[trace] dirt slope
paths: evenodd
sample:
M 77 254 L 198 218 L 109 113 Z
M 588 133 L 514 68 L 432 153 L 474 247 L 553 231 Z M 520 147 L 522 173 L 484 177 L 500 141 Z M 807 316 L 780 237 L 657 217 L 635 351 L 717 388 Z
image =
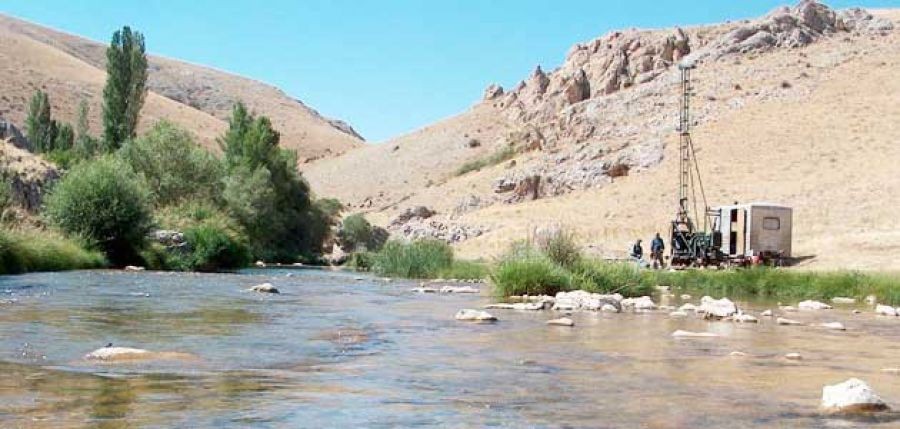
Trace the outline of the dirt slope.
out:
M 291 98 L 276 88 L 256 81 L 209 68 L 161 57 L 150 56 L 149 93 L 140 126 L 145 128 L 161 118 L 169 119 L 196 133 L 204 146 L 214 148 L 214 138 L 221 133 L 234 102 L 242 99 L 255 113 L 268 115 L 282 134 L 282 145 L 298 151 L 301 159 L 328 157 L 362 145 L 362 139 L 345 123 L 325 118 L 299 101 Z M 74 121 L 77 106 L 81 99 L 87 99 L 91 105 L 93 131 L 99 133 L 102 89 L 105 78 L 105 45 L 0 14 L 0 87 L 0 116 L 22 125 L 28 100 L 36 87 L 49 91 L 56 115 L 66 121 Z M 148 35 L 151 49 L 153 35 Z
M 365 163 L 355 153 L 313 164 L 306 173 L 315 187 L 333 180 L 328 192 L 350 202 L 376 222 L 387 225 L 400 209 L 425 204 L 439 214 L 412 229 L 451 229 L 463 226 L 479 231 L 455 242 L 459 253 L 467 257 L 488 257 L 502 252 L 511 241 L 525 238 L 534 228 L 559 223 L 577 231 L 586 247 L 605 256 L 623 256 L 633 239 L 664 230 L 675 209 L 677 150 L 674 125 L 677 115 L 678 71 L 663 65 L 651 80 L 603 86 L 613 80 L 607 69 L 590 70 L 588 95 L 566 89 L 579 79 L 559 75 L 573 70 L 563 67 L 542 77 L 536 72 L 513 92 L 488 91 L 484 101 L 465 113 L 381 146 L 369 148 Z M 900 35 L 898 10 L 873 11 L 878 24 L 864 30 L 834 19 L 819 30 L 816 18 L 803 35 L 786 26 L 780 34 L 784 10 L 758 20 L 682 30 L 691 41 L 691 54 L 700 57 L 695 76 L 695 139 L 711 205 L 755 201 L 779 202 L 795 207 L 794 254 L 811 258 L 802 265 L 814 268 L 900 269 L 900 237 L 893 213 L 900 208 L 900 145 L 900 84 L 893 76 L 900 65 Z M 458 177 L 453 172 L 465 160 L 480 157 L 502 144 L 490 140 L 531 126 L 541 131 L 540 148 L 519 151 L 514 164 L 505 163 Z M 543 177 L 537 200 L 514 198 L 497 184 L 533 174 Z M 485 137 L 487 143 L 473 150 L 465 146 L 467 136 L 493 122 L 496 133 Z M 678 31 L 662 30 L 638 38 L 666 44 L 666 33 L 676 40 Z M 627 176 L 614 178 L 609 172 L 616 162 L 631 166 Z M 747 27 L 766 29 L 767 35 L 736 39 Z M 599 37 L 599 47 L 632 33 L 627 32 Z M 527 94 L 536 82 L 546 89 L 541 94 Z M 506 101 L 524 101 L 513 110 Z

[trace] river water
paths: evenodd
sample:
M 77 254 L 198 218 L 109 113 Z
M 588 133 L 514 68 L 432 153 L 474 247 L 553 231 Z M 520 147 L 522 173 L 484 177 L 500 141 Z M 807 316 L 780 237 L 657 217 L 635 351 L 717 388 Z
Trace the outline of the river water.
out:
M 268 269 L 231 274 L 137 273 L 93 271 L 0 276 L 0 427 L 56 428 L 91 427 L 341 428 L 346 427 L 661 428 L 900 427 L 897 413 L 862 419 L 831 417 L 817 412 L 822 386 L 855 377 L 865 380 L 895 408 L 900 408 L 900 376 L 880 370 L 900 367 L 900 320 L 876 317 L 869 310 L 854 316 L 848 307 L 787 315 L 808 322 L 842 321 L 849 329 L 839 333 L 807 326 L 777 326 L 765 317 L 759 325 L 670 318 L 667 311 L 645 314 L 576 313 L 574 328 L 545 326 L 558 313 L 491 310 L 501 320 L 493 325 L 455 322 L 453 313 L 462 308 L 478 308 L 491 300 L 485 296 L 416 294 L 409 291 L 415 284 L 320 270 Z M 115 364 L 86 361 L 82 356 L 107 344 L 190 354 L 188 359 L 135 361 Z M 677 329 L 718 332 L 721 338 L 675 340 L 670 334 Z M 243 291 L 260 282 L 271 282 L 283 292 L 278 296 Z M 744 303 L 740 305 L 760 311 L 773 303 Z M 804 360 L 790 361 L 782 356 L 799 352 Z M 745 357 L 728 356 L 733 350 L 749 354 Z

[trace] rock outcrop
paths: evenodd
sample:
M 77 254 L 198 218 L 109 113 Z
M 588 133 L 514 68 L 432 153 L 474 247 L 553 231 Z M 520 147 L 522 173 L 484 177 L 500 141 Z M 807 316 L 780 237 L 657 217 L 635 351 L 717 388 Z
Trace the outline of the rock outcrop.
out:
M 9 182 L 12 200 L 15 204 L 29 212 L 34 213 L 40 209 L 44 193 L 60 176 L 59 171 L 50 163 L 20 147 L 13 142 L 16 138 L 10 137 L 5 140 L 0 140 L 0 179 Z

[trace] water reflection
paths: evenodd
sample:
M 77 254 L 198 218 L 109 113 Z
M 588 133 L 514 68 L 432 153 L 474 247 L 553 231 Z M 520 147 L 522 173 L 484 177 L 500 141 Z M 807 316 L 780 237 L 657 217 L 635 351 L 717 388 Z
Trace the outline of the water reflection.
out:
M 764 319 L 759 326 L 670 318 L 665 314 L 575 314 L 576 328 L 546 327 L 552 312 L 496 312 L 502 321 L 494 325 L 471 325 L 452 320 L 456 309 L 484 305 L 488 300 L 475 296 L 415 295 L 404 282 L 353 281 L 352 275 L 331 272 L 262 270 L 237 275 L 89 272 L 45 274 L 0 278 L 0 291 L 15 302 L 0 307 L 0 427 L 385 427 L 408 426 L 463 427 L 644 427 L 653 428 L 712 427 L 900 427 L 896 413 L 852 421 L 815 413 L 822 387 L 854 376 L 865 379 L 890 402 L 900 407 L 900 377 L 879 370 L 900 365 L 900 335 L 896 320 L 851 314 L 848 309 L 790 315 L 807 323 L 841 321 L 850 329 L 837 333 L 807 326 L 783 327 Z M 81 356 L 107 343 L 195 355 L 197 359 L 146 360 L 117 364 L 84 361 Z M 672 339 L 670 333 L 677 329 L 718 332 L 721 339 Z M 244 291 L 250 285 L 266 281 L 276 284 L 285 293 L 274 297 Z M 803 355 L 803 361 L 788 361 L 782 357 L 792 351 Z M 769 308 L 772 303 L 741 303 L 745 307 Z M 731 351 L 745 352 L 745 357 L 730 356 Z

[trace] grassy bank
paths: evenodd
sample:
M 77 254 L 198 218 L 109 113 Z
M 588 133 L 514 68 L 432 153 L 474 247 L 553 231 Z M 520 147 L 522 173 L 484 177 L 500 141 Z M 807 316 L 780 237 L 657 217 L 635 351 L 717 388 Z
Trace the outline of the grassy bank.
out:
M 98 268 L 106 265 L 106 260 L 100 252 L 86 250 L 77 242 L 52 231 L 36 229 L 13 230 L 7 229 L 0 229 L 0 274 L 13 274 L 40 271 L 56 271 L 78 269 Z
M 418 240 L 413 242 L 393 241 L 387 242 L 378 252 L 363 252 L 352 254 L 347 264 L 357 270 L 366 271 L 374 271 L 380 275 L 403 278 L 422 279 L 442 278 L 449 279 L 485 279 L 489 271 L 487 265 L 479 262 L 455 260 L 451 247 L 446 242 L 435 240 Z

